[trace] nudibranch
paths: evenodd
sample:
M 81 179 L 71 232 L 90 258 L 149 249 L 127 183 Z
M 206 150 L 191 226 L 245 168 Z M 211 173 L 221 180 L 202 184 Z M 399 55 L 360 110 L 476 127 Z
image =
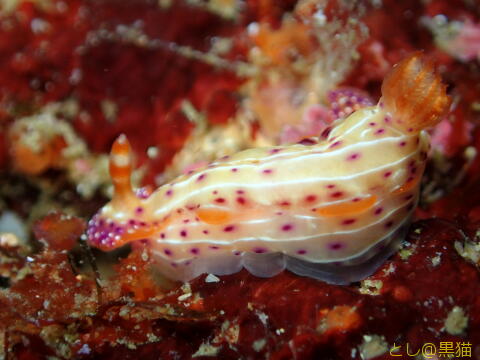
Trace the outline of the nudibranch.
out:
M 299 144 L 246 150 L 214 162 L 202 169 L 179 177 L 172 182 L 162 186 L 148 196 L 134 193 L 131 184 L 131 151 L 126 137 L 122 134 L 113 145 L 110 160 L 110 171 L 114 187 L 114 197 L 89 221 L 88 236 L 90 244 L 103 250 L 110 250 L 131 242 L 148 245 L 157 260 L 160 272 L 172 279 L 187 281 L 203 273 L 221 275 L 235 273 L 244 267 L 254 275 L 262 277 L 273 276 L 286 268 L 295 273 L 339 284 L 357 281 L 369 275 L 397 249 L 408 225 L 419 196 L 419 189 L 429 147 L 428 134 L 423 130 L 436 124 L 449 106 L 450 100 L 446 93 L 446 87 L 432 65 L 418 52 L 395 65 L 382 84 L 382 97 L 377 105 L 359 109 L 344 119 L 336 121 L 330 129 L 319 136 L 315 144 Z

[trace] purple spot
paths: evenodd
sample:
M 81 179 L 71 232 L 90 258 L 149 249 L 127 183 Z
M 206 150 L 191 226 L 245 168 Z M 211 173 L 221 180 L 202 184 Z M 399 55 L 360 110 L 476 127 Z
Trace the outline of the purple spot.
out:
M 335 188 L 336 185 L 334 184 L 330 184 L 326 186 L 328 189 L 331 189 Z
M 236 201 L 238 201 L 236 202 L 242 205 L 244 205 L 246 202 L 245 198 L 241 197 L 237 197 Z
M 235 228 L 235 226 L 233 225 L 229 225 L 227 226 L 222 230 L 225 232 L 232 232 Z
M 192 248 L 191 247 L 190 252 L 195 255 L 199 254 L 200 250 L 197 248 Z
M 219 194 L 218 193 L 217 189 L 216 191 L 215 189 L 212 193 L 215 195 Z
M 176 268 L 178 265 L 177 263 L 173 262 L 171 264 L 172 267 Z
M 258 254 L 265 253 L 267 252 L 267 249 L 262 247 L 256 247 L 252 249 L 252 251 Z
M 383 134 L 385 131 L 386 130 L 382 128 L 377 130 L 373 133 L 376 135 Z
M 205 234 L 209 234 L 209 232 L 210 231 L 206 230 L 201 231 Z
M 302 140 L 298 142 L 298 144 L 308 146 L 317 144 L 318 143 L 314 140 L 310 138 L 306 138 L 302 139 Z
M 241 252 L 239 251 L 235 251 L 232 253 L 236 256 L 242 255 L 241 254 Z
M 275 149 L 271 149 L 269 152 L 270 154 L 274 154 L 278 153 L 283 149 L 273 148 Z
M 232 173 L 233 172 L 237 172 L 238 170 L 238 168 L 231 168 Z
M 236 193 L 240 195 L 244 194 L 245 193 L 244 190 L 237 190 Z
M 162 239 L 165 239 L 166 235 L 165 233 L 161 233 L 160 236 Z
M 206 174 L 202 174 L 198 176 L 196 180 L 198 182 L 202 181 L 206 176 Z
M 341 242 L 336 242 L 328 244 L 328 248 L 331 250 L 339 250 L 345 247 L 345 244 Z
M 183 237 L 187 237 L 187 231 L 185 230 L 181 230 L 180 232 L 180 236 Z
M 392 172 L 390 171 L 386 171 L 388 172 L 385 172 L 383 176 L 386 178 L 390 177 L 392 174 Z
M 300 249 L 296 251 L 297 254 L 302 255 L 306 254 L 308 252 L 304 249 Z
M 274 171 L 271 169 L 264 169 L 262 172 L 265 174 L 270 174 Z
M 385 225 L 386 228 L 390 228 L 394 223 L 393 221 L 388 221 Z
M 218 250 L 219 248 L 219 246 L 212 245 L 208 247 L 210 248 L 208 249 L 214 250 Z
M 407 131 L 409 132 L 413 132 L 413 128 L 408 128 Z
M 347 158 L 348 161 L 350 161 L 358 159 L 360 157 L 360 153 L 356 153 L 349 155 Z
M 164 249 L 164 251 L 165 255 L 170 256 L 172 256 L 173 253 L 172 252 L 170 249 Z
M 336 198 L 342 197 L 343 196 L 343 192 L 338 191 L 336 192 L 331 194 L 331 197 Z
M 142 222 L 139 223 L 140 226 L 147 226 L 147 223 L 142 221 Z
M 166 191 L 165 195 L 167 196 L 171 196 L 173 194 L 173 190 L 170 189 Z
M 138 215 L 142 214 L 144 210 L 143 207 L 139 207 L 141 206 L 137 207 L 135 210 L 135 213 Z
M 281 206 L 287 207 L 291 205 L 292 204 L 288 201 L 283 201 L 278 204 Z
M 188 223 L 191 221 L 189 219 L 185 219 L 184 221 L 183 219 L 183 223 Z
M 328 137 L 332 130 L 332 127 L 331 126 L 327 127 L 321 134 L 321 138 L 322 137 L 326 139 Z
M 390 117 L 386 116 L 384 119 L 385 124 L 386 123 L 390 123 L 391 121 Z
M 141 199 L 146 199 L 151 195 L 151 191 L 147 188 L 145 187 L 144 187 L 137 189 L 135 192 L 136 196 L 140 198 Z
M 356 222 L 356 219 L 347 219 L 342 221 L 342 225 L 350 225 Z
M 283 230 L 281 231 L 289 231 L 293 229 L 293 225 L 291 224 L 286 224 L 284 225 L 283 225 L 281 229 Z
M 376 215 L 378 215 L 382 213 L 383 212 L 383 208 L 381 207 L 380 207 L 378 208 L 374 211 L 375 216 Z
M 337 141 L 333 143 L 329 146 L 329 148 L 333 148 L 339 146 L 341 143 L 341 141 Z
M 406 145 L 406 141 L 401 141 L 399 144 L 400 147 L 404 147 Z
M 375 125 L 376 127 L 376 123 L 374 122 L 370 122 L 369 125 L 370 126 L 374 127 Z
M 216 198 L 214 201 L 217 203 L 224 203 L 227 201 L 223 198 Z
M 228 155 L 226 155 L 222 157 L 221 156 L 220 160 L 224 161 L 229 159 L 231 157 Z

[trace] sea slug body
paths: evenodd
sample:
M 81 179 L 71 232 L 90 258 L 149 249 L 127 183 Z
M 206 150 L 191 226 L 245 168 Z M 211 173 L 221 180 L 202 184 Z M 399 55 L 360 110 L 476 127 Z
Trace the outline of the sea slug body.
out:
M 163 185 L 147 198 L 136 196 L 130 185 L 131 164 L 129 143 L 124 135 L 120 136 L 112 147 L 110 170 L 115 192 L 114 196 L 89 223 L 88 236 L 90 244 L 104 250 L 110 250 L 130 242 L 142 240 L 151 247 L 161 272 L 172 279 L 187 281 L 203 273 L 212 273 L 218 275 L 234 273 L 244 267 L 256 276 L 271 277 L 286 268 L 295 273 L 339 284 L 357 281 L 371 274 L 396 248 L 405 231 L 417 202 L 420 182 L 424 169 L 429 142 L 425 129 L 436 124 L 450 102 L 439 76 L 421 54 L 415 53 L 394 67 L 382 84 L 382 97 L 378 105 L 359 109 L 346 118 L 336 122 L 326 138 L 321 138 L 313 145 L 298 144 L 246 150 L 212 164 L 191 174 L 181 176 L 171 183 Z

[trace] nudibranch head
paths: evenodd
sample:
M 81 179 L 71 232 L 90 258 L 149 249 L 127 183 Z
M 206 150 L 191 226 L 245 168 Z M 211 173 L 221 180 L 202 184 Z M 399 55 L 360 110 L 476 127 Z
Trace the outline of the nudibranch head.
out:
M 132 153 L 130 145 L 125 135 L 122 134 L 117 138 L 112 147 L 110 158 L 110 172 L 114 189 L 114 195 L 112 200 L 107 204 L 89 221 L 88 225 L 87 234 L 89 242 L 94 246 L 106 250 L 112 250 L 125 244 L 132 241 L 147 238 L 156 232 L 158 227 L 146 221 L 148 217 L 149 211 L 148 205 L 145 201 L 147 197 L 141 193 L 136 194 L 132 188 L 131 182 L 132 160 Z
M 145 199 L 135 196 L 130 183 L 131 163 L 130 148 L 124 136 L 119 137 L 113 146 L 110 161 L 110 170 L 115 190 L 113 199 L 89 222 L 88 237 L 91 244 L 107 251 L 129 242 L 147 239 L 161 272 L 171 278 L 185 281 L 207 272 L 219 275 L 234 273 L 244 267 L 256 276 L 272 276 L 286 268 L 298 274 L 342 284 L 360 280 L 372 273 L 397 247 L 407 229 L 419 196 L 419 189 L 429 146 L 428 134 L 423 129 L 435 125 L 451 103 L 445 88 L 431 64 L 415 53 L 395 67 L 387 77 L 382 87 L 383 97 L 377 106 L 361 108 L 344 119 L 336 121 L 329 132 L 310 145 L 299 144 L 247 150 L 220 160 L 162 186 Z

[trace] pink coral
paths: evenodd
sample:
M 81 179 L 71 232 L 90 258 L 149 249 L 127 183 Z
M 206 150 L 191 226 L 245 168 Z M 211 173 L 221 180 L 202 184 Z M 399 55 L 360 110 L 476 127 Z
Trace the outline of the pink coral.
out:
M 319 135 L 331 124 L 334 119 L 333 113 L 327 107 L 317 104 L 315 104 L 307 108 L 304 113 L 302 120 L 299 124 L 292 125 L 288 124 L 283 127 L 281 132 L 280 139 L 280 143 L 291 143 L 298 142 L 305 138 Z

